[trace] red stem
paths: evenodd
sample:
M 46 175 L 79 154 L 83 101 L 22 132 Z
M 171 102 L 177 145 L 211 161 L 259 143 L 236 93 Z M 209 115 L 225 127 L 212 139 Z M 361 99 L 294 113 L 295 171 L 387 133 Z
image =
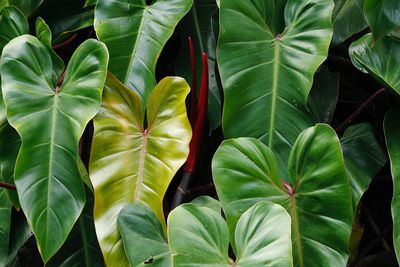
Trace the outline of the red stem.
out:
M 11 190 L 16 190 L 16 186 L 15 185 L 3 182 L 0 182 L 0 188 L 3 188 Z
M 204 130 L 205 123 L 207 111 L 208 97 L 208 61 L 207 56 L 204 52 L 202 55 L 202 61 L 203 65 L 202 76 L 201 88 L 199 101 L 197 107 L 197 117 L 195 121 L 195 125 L 193 131 L 193 135 L 190 144 L 190 150 L 188 158 L 185 166 L 184 171 L 192 173 L 195 170 L 198 156 L 199 144 L 200 144 L 201 136 Z
M 78 35 L 76 33 L 74 34 L 68 39 L 63 42 L 60 43 L 52 46 L 53 49 L 56 50 L 62 48 L 62 47 L 67 45 L 73 41 L 75 40 Z
M 190 56 L 191 65 L 192 79 L 192 85 L 191 83 L 192 88 L 191 92 L 190 113 L 190 121 L 192 126 L 194 126 L 197 114 L 196 110 L 197 106 L 197 87 L 196 66 L 196 62 L 194 48 L 193 43 L 191 37 L 188 37 L 188 41 Z

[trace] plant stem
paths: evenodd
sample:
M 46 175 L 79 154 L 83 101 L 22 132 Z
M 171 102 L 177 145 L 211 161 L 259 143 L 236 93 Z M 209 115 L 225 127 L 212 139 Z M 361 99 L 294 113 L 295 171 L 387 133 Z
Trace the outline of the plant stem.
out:
M 0 182 L 0 188 L 3 188 L 11 190 L 16 190 L 16 186 L 13 184 L 6 183 L 4 182 Z
M 67 45 L 73 41 L 77 38 L 78 34 L 74 33 L 76 34 L 74 34 L 68 39 L 58 44 L 53 45 L 52 48 L 55 50 L 59 49 Z
M 334 130 L 338 133 L 339 133 L 343 131 L 345 129 L 368 107 L 384 92 L 387 90 L 384 88 L 382 88 L 376 92 L 364 102 L 363 102 L 359 108 L 355 111 L 341 124 Z

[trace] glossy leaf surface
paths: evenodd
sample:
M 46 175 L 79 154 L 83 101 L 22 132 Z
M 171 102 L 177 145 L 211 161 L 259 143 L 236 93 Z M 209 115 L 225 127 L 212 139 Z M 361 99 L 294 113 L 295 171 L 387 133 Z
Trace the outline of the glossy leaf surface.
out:
M 8 199 L 6 192 L 6 189 L 4 189 L 0 188 L 0 266 L 5 266 L 7 260 L 9 249 L 10 226 L 11 222 L 11 210 L 12 206 Z
M 237 253 L 236 254 L 236 264 L 228 257 L 229 236 L 229 232 L 225 222 L 222 218 L 220 214 L 211 209 L 193 204 L 185 204 L 174 209 L 171 213 L 168 219 L 168 233 L 174 266 L 276 266 L 292 266 L 290 232 L 290 218 L 285 209 L 278 205 L 268 202 L 262 202 L 253 206 L 242 215 L 239 221 L 235 232 Z
M 172 259 L 169 246 L 164 236 L 163 227 L 152 211 L 144 205 L 138 204 L 127 204 L 122 210 L 118 217 L 118 227 L 121 234 L 124 246 L 131 267 L 150 265 L 151 266 L 168 267 L 172 267 Z
M 110 60 L 109 71 L 113 73 L 120 81 L 128 87 L 136 91 L 142 102 L 142 108 L 146 107 L 147 99 L 156 84 L 155 73 L 156 62 L 165 44 L 173 32 L 175 27 L 179 21 L 189 10 L 194 0 L 159 0 L 155 1 L 150 5 L 146 5 L 146 0 L 98 0 L 95 12 L 95 28 L 98 38 L 106 44 L 110 53 Z
M 365 0 L 364 13 L 375 39 L 379 39 L 393 31 L 398 31 L 400 28 L 400 1 L 396 0 Z
M 212 17 L 217 10 L 217 6 L 215 0 L 194 0 L 193 6 L 186 16 L 183 18 L 179 28 L 182 42 L 177 61 L 176 74 L 183 77 L 188 81 L 192 81 L 191 65 L 189 48 L 186 41 L 190 36 L 192 40 L 195 52 L 196 64 L 196 74 L 198 91 L 200 91 L 202 68 L 201 60 L 203 51 L 207 54 L 209 70 L 209 86 L 208 109 L 208 116 L 210 127 L 212 130 L 221 125 L 221 102 L 220 89 L 217 80 L 216 67 L 216 42 L 212 26 Z
M 368 188 L 371 181 L 386 163 L 386 156 L 375 137 L 373 129 L 370 124 L 363 123 L 361 124 L 353 125 L 347 128 L 341 139 L 341 143 L 347 171 L 351 187 L 353 206 L 353 210 L 356 211 L 359 201 L 364 193 Z
M 14 170 L 15 162 L 20 146 L 20 138 L 17 132 L 9 124 L 6 117 L 7 113 L 3 100 L 2 93 L 0 89 L 0 181 L 2 181 L 14 184 Z M 6 7 L 0 11 L 0 55 L 4 47 L 9 41 L 18 36 L 29 33 L 29 26 L 23 14 L 15 7 Z M 8 196 L 14 207 L 20 208 L 17 192 L 8 190 L 7 191 Z M 0 88 L 1 90 L 1 83 Z
M 396 70 L 400 63 L 400 41 L 397 40 L 390 37 L 382 37 L 380 40 L 374 41 L 372 34 L 367 34 L 358 40 L 352 43 L 349 49 L 349 54 L 354 65 L 360 70 L 370 74 L 386 87 L 394 90 L 400 95 L 400 72 Z
M 146 114 L 142 105 L 139 95 L 122 84 L 113 76 L 109 75 L 104 89 L 101 109 L 93 121 L 95 130 L 91 153 L 90 176 L 94 188 L 95 196 L 94 216 L 97 234 L 107 266 L 118 263 L 120 267 L 128 265 L 124 252 L 120 235 L 117 228 L 117 217 L 122 208 L 129 203 L 141 203 L 152 209 L 160 223 L 165 227 L 164 217 L 162 207 L 162 201 L 169 184 L 176 172 L 183 164 L 188 156 L 189 142 L 191 138 L 191 129 L 186 113 L 185 99 L 190 90 L 188 85 L 182 78 L 172 77 L 164 78 L 153 90 L 148 100 Z
M 295 266 L 346 266 L 348 255 L 348 243 L 350 236 L 352 220 L 352 211 L 350 190 L 339 141 L 334 131 L 328 126 L 321 123 L 316 126 L 307 129 L 300 134 L 291 152 L 288 166 L 289 180 L 285 186 L 280 175 L 277 159 L 271 150 L 258 140 L 251 138 L 241 138 L 224 141 L 214 156 L 212 167 L 215 185 L 228 222 L 229 228 L 233 230 L 241 214 L 248 208 L 259 201 L 264 200 L 280 204 L 286 208 L 292 219 L 293 262 Z
M 241 1 L 221 0 L 220 17 L 220 35 L 218 49 L 218 61 L 225 97 L 223 117 L 223 124 L 224 134 L 226 138 L 245 136 L 256 137 L 278 153 L 283 162 L 287 161 L 291 147 L 300 132 L 314 123 L 306 108 L 306 103 L 316 69 L 326 58 L 332 33 L 332 25 L 330 19 L 333 7 L 333 1 L 321 0 L 303 1 L 289 0 L 286 5 L 284 14 L 277 14 L 284 17 L 286 26 L 282 33 L 275 35 L 268 25 L 272 15 L 270 11 L 274 2 L 261 0 Z
M 8 0 L 8 4 L 16 7 L 22 11 L 26 17 L 30 16 L 43 2 L 45 0 Z
M 333 11 L 332 18 L 334 30 L 332 41 L 332 45 L 337 45 L 341 43 L 350 37 L 354 34 L 359 32 L 363 30 L 368 26 L 366 21 L 364 15 L 363 9 L 365 0 L 334 0 L 335 4 L 335 7 Z
M 399 183 L 400 175 L 400 129 L 399 125 L 400 111 L 399 109 L 394 109 L 389 111 L 385 117 L 384 124 L 384 129 L 386 141 L 390 162 L 392 176 L 393 182 L 393 195 L 391 207 L 391 210 L 393 222 L 393 243 L 395 252 L 398 260 L 400 259 L 400 195 L 400 181 Z
M 191 203 L 196 204 L 202 207 L 206 207 L 211 209 L 219 213 L 221 213 L 221 205 L 219 201 L 211 197 L 207 196 L 199 196 L 191 201 Z
M 54 77 L 53 62 L 47 47 L 34 37 L 25 35 L 12 40 L 4 49 L 1 60 L 2 85 L 9 123 L 18 131 L 22 141 L 22 146 L 17 158 L 15 170 L 15 180 L 21 205 L 35 234 L 42 257 L 45 262 L 61 247 L 82 210 L 85 202 L 85 196 L 77 163 L 78 159 L 77 150 L 79 139 L 87 123 L 96 113 L 100 105 L 101 93 L 105 78 L 108 58 L 107 50 L 104 45 L 94 40 L 88 40 L 77 49 L 70 61 L 63 84 L 58 89 Z M 39 134 L 32 135 L 32 131 Z

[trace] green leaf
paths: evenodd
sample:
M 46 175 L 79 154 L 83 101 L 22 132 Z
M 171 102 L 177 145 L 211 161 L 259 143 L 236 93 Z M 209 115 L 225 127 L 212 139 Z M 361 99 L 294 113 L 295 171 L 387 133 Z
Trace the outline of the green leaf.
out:
M 86 0 L 85 3 L 84 7 L 91 6 L 91 5 L 95 5 L 97 1 L 98 0 Z
M 348 255 L 348 244 L 353 216 L 352 211 L 350 189 L 343 160 L 340 144 L 335 132 L 328 125 L 318 124 L 314 127 L 308 128 L 299 135 L 292 149 L 288 165 L 289 181 L 285 187 L 279 173 L 277 158 L 271 150 L 258 140 L 253 138 L 241 138 L 224 141 L 216 153 L 212 163 L 213 175 L 216 188 L 228 222 L 229 228 L 233 230 L 241 214 L 252 205 L 262 200 L 269 201 L 283 205 L 292 217 L 292 224 L 293 257 L 295 266 L 346 266 Z
M 397 68 L 400 64 L 400 41 L 399 41 L 390 37 L 383 37 L 375 42 L 372 35 L 373 34 L 367 34 L 358 40 L 352 43 L 349 49 L 349 54 L 354 65 L 362 72 L 369 73 L 383 85 L 394 90 L 400 95 L 400 72 L 397 71 Z
M 362 31 L 368 26 L 364 16 L 363 8 L 365 0 L 334 0 L 335 4 L 335 7 L 333 11 L 332 18 L 334 31 L 332 41 L 333 46 L 337 45 L 341 43 L 350 37 L 354 34 Z
M 219 85 L 217 81 L 216 56 L 216 42 L 212 27 L 212 17 L 217 10 L 217 6 L 215 0 L 195 0 L 190 12 L 183 18 L 179 28 L 182 42 L 177 61 L 176 71 L 177 75 L 184 77 L 188 81 L 192 81 L 191 65 L 189 48 L 187 42 L 187 38 L 191 36 L 195 52 L 196 64 L 196 76 L 198 92 L 199 94 L 202 74 L 202 53 L 205 52 L 208 58 L 209 74 L 208 72 L 209 80 L 208 115 L 211 131 L 220 126 L 221 122 L 221 98 Z
M 379 39 L 393 31 L 396 31 L 400 29 L 400 1 L 396 0 L 365 0 L 364 10 L 365 16 L 375 40 Z
M 221 213 L 221 205 L 219 201 L 211 197 L 207 196 L 199 196 L 191 201 L 191 203 L 196 204 L 202 207 L 206 207 L 211 209 L 219 213 Z
M 101 252 L 97 239 L 95 229 L 93 217 L 93 194 L 88 190 L 86 190 L 87 201 L 83 211 L 63 246 L 58 252 L 45 266 L 52 267 L 57 267 L 82 266 L 89 267 L 100 267 L 104 266 L 103 258 Z
M 42 4 L 44 0 L 8 0 L 9 5 L 14 6 L 21 10 L 24 14 L 27 18 L 28 17 Z
M 6 117 L 6 109 L 3 100 L 3 96 L 1 90 L 1 83 L 0 85 L 0 180 L 6 182 L 14 184 L 14 169 L 15 163 L 20 146 L 20 138 L 17 132 L 9 124 Z M 18 36 L 29 33 L 29 28 L 28 23 L 21 11 L 14 7 L 10 6 L 0 10 L 0 55 L 4 47 L 9 41 Z M 17 192 L 8 190 L 7 191 L 8 196 L 14 207 L 18 209 L 20 208 Z
M 9 122 L 18 132 L 22 140 L 22 145 L 16 162 L 15 173 L 15 180 L 21 205 L 35 234 L 43 260 L 46 262 L 54 255 L 64 242 L 82 210 L 85 202 L 85 196 L 77 163 L 78 158 L 77 151 L 79 140 L 87 123 L 96 113 L 100 105 L 101 94 L 106 74 L 108 56 L 106 46 L 94 40 L 87 40 L 79 47 L 72 57 L 66 71 L 64 82 L 59 89 L 54 81 L 54 73 L 52 59 L 47 47 L 34 37 L 25 35 L 14 39 L 4 48 L 1 60 L 2 86 Z
M 258 138 L 272 149 L 278 152 L 281 160 L 286 163 L 292 145 L 300 132 L 314 123 L 306 107 L 307 98 L 311 87 L 314 74 L 318 66 L 326 59 L 329 45 L 332 34 L 332 25 L 330 19 L 333 7 L 333 1 L 327 0 L 313 0 L 307 1 L 289 0 L 286 5 L 284 14 L 274 14 L 285 18 L 286 27 L 282 33 L 276 36 L 270 28 L 267 22 L 271 20 L 272 1 L 257 0 L 251 1 L 241 1 L 221 0 L 220 21 L 220 35 L 218 49 L 218 60 L 225 97 L 223 117 L 223 130 L 226 138 L 249 136 Z
M 146 5 L 146 0 L 98 0 L 95 12 L 95 28 L 98 38 L 106 44 L 110 53 L 110 61 L 109 70 L 121 81 L 128 87 L 134 90 L 140 96 L 143 110 L 150 93 L 156 84 L 155 74 L 156 62 L 165 44 L 172 34 L 176 25 L 179 21 L 189 10 L 194 0 L 162 0 L 154 1 L 150 6 Z
M 358 204 L 363 194 L 368 188 L 371 181 L 386 163 L 387 160 L 386 155 L 380 146 L 374 134 L 374 131 L 371 125 L 366 123 L 349 126 L 341 139 L 341 143 L 347 172 L 350 182 L 353 204 L 353 211 L 355 212 Z
M 308 105 L 311 112 L 314 116 L 316 121 L 323 123 L 330 123 L 332 118 L 335 111 L 339 93 L 339 73 L 331 73 L 328 68 L 323 65 L 315 74 L 313 86 L 310 92 L 308 100 Z
M 151 265 L 149 266 L 172 267 L 172 259 L 168 244 L 165 238 L 162 225 L 151 210 L 147 207 L 141 204 L 127 204 L 121 211 L 118 217 L 118 227 L 121 234 L 126 254 L 128 258 L 131 267 Z
M 11 214 L 11 210 L 12 206 L 8 199 L 5 189 L 0 188 L 0 266 L 5 266 L 7 259 L 9 251 L 9 240 L 10 234 Z
M 235 233 L 237 250 L 235 263 L 228 257 L 229 237 L 229 233 L 225 222 L 222 218 L 220 214 L 211 209 L 193 204 L 185 204 L 174 209 L 171 213 L 168 219 L 168 233 L 174 266 L 236 266 L 240 267 L 249 266 L 292 266 L 290 231 L 290 217 L 283 207 L 269 202 L 261 202 L 248 209 L 241 217 L 237 225 Z
M 44 44 L 49 47 L 51 47 L 52 43 L 52 37 L 51 32 L 49 27 L 42 18 L 38 17 L 36 21 L 35 27 L 36 29 L 36 37 Z
M 177 171 L 184 163 L 188 155 L 191 136 L 191 129 L 186 112 L 185 99 L 190 90 L 188 85 L 182 78 L 174 77 L 164 78 L 154 89 L 148 98 L 147 109 L 145 114 L 139 95 L 134 91 L 127 88 L 113 76 L 109 75 L 104 89 L 101 109 L 94 120 L 94 135 L 91 154 L 90 171 L 90 177 L 94 188 L 95 196 L 94 216 L 97 234 L 104 257 L 107 265 L 127 266 L 128 264 L 122 245 L 122 241 L 117 228 L 117 217 L 122 208 L 129 203 L 141 203 L 150 208 L 165 229 L 165 224 L 162 206 L 162 200 L 170 182 Z
M 390 162 L 392 176 L 393 182 L 393 196 L 391 206 L 391 212 L 393 220 L 393 243 L 396 255 L 398 260 L 400 260 L 400 196 L 400 185 L 399 181 L 400 177 L 400 129 L 399 125 L 400 111 L 399 109 L 393 109 L 388 112 L 385 117 L 384 122 L 384 130 L 386 141 Z

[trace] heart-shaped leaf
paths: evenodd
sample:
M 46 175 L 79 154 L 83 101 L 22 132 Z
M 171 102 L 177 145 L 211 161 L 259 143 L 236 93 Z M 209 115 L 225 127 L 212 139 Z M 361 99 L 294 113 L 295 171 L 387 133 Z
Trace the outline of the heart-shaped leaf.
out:
M 164 267 L 172 267 L 172 260 L 169 246 L 165 238 L 163 228 L 160 222 L 149 208 L 141 204 L 127 204 L 121 211 L 118 217 L 118 227 L 121 234 L 126 254 L 130 264 L 133 267 L 146 265 Z
M 353 205 L 353 210 L 356 211 L 359 201 L 364 193 L 368 188 L 371 181 L 386 163 L 386 156 L 375 137 L 373 129 L 371 125 L 366 123 L 354 125 L 347 128 L 341 139 L 341 143 L 347 172 L 350 181 Z
M 400 95 L 400 72 L 396 69 L 400 64 L 400 41 L 387 36 L 384 37 L 374 42 L 372 34 L 367 34 L 358 40 L 352 43 L 349 49 L 349 54 L 354 65 L 360 70 L 370 74 L 382 84 L 385 86 L 394 90 Z
M 20 146 L 20 138 L 18 134 L 9 124 L 6 117 L 7 113 L 3 100 L 1 89 L 1 83 L 0 85 L 0 181 L 7 182 L 13 184 L 14 182 L 14 170 L 15 162 Z M 8 6 L 0 11 L 0 55 L 4 47 L 10 40 L 21 35 L 29 33 L 29 26 L 23 14 L 16 8 L 12 6 Z M 8 196 L 14 207 L 20 208 L 20 206 L 16 192 L 8 190 L 7 191 Z
M 352 210 L 350 190 L 339 141 L 333 129 L 323 124 L 318 124 L 314 127 L 309 128 L 302 132 L 297 139 L 291 152 L 288 167 L 289 178 L 287 182 L 282 181 L 278 167 L 277 159 L 273 152 L 260 141 L 253 138 L 241 138 L 224 141 L 215 154 L 212 165 L 214 180 L 219 197 L 226 215 L 229 228 L 233 231 L 241 214 L 256 202 L 263 200 L 269 201 L 283 205 L 292 217 L 292 224 L 293 257 L 295 266 L 346 266 L 348 255 L 348 243 L 350 236 L 353 215 Z
M 16 162 L 15 177 L 20 203 L 35 234 L 43 260 L 46 262 L 54 255 L 64 242 L 82 210 L 85 202 L 85 195 L 77 163 L 78 159 L 77 150 L 79 140 L 87 123 L 96 113 L 100 105 L 101 93 L 105 78 L 108 58 L 106 46 L 94 40 L 87 40 L 79 47 L 72 57 L 67 68 L 64 81 L 60 87 L 54 82 L 53 61 L 47 47 L 34 37 L 24 35 L 14 39 L 4 48 L 1 60 L 2 86 L 9 122 L 17 130 L 22 140 L 22 145 Z
M 174 209 L 169 216 L 168 221 L 168 234 L 171 252 L 174 266 L 277 266 L 292 266 L 290 232 L 290 217 L 285 210 L 281 206 L 268 202 L 261 202 L 248 209 L 240 218 L 234 233 L 236 237 L 236 262 L 229 258 L 228 252 L 229 242 L 229 233 L 227 225 L 220 214 L 211 209 L 193 204 L 185 204 Z
M 10 225 L 11 223 L 11 210 L 12 206 L 8 199 L 8 197 L 5 189 L 0 188 L 0 243 L 0 266 L 4 266 L 8 262 L 7 261 L 9 250 Z
M 182 78 L 172 77 L 164 78 L 154 89 L 148 99 L 146 114 L 142 105 L 140 96 L 134 91 L 127 88 L 113 76 L 109 75 L 104 89 L 101 109 L 94 120 L 94 137 L 92 146 L 90 168 L 90 177 L 94 188 L 95 196 L 94 216 L 97 234 L 107 266 L 112 265 L 124 266 L 128 265 L 124 252 L 120 235 L 117 228 L 117 217 L 122 208 L 129 203 L 141 203 L 149 207 L 154 213 L 165 229 L 165 224 L 162 206 L 162 201 L 169 184 L 176 172 L 184 163 L 188 155 L 191 136 L 191 129 L 186 112 L 185 99 L 190 89 L 186 82 Z
M 333 25 L 334 31 L 332 41 L 332 45 L 337 45 L 341 43 L 350 37 L 354 34 L 362 31 L 368 26 L 366 21 L 364 15 L 363 9 L 365 0 L 334 0 L 335 4 L 332 16 Z
M 98 38 L 106 44 L 110 52 L 110 61 L 109 70 L 121 81 L 128 87 L 135 90 L 140 97 L 142 102 L 142 107 L 145 108 L 148 96 L 156 84 L 155 74 L 156 62 L 165 44 L 172 34 L 176 25 L 180 20 L 189 10 L 194 0 L 159 0 L 155 1 L 150 5 L 146 5 L 146 0 L 98 0 L 95 12 L 95 28 Z
M 189 12 L 182 20 L 179 28 L 182 40 L 183 40 L 177 61 L 176 71 L 177 75 L 184 77 L 188 81 L 192 81 L 191 64 L 189 55 L 190 55 L 189 47 L 185 41 L 190 37 L 192 38 L 195 53 L 196 63 L 196 81 L 197 88 L 200 88 L 202 71 L 202 67 L 201 60 L 203 51 L 207 54 L 209 71 L 208 75 L 209 83 L 208 110 L 208 118 L 211 130 L 213 130 L 220 126 L 221 122 L 221 102 L 220 89 L 217 81 L 216 50 L 216 42 L 212 26 L 212 19 L 214 14 L 217 10 L 217 6 L 215 0 L 194 0 L 194 4 Z
M 276 152 L 283 162 L 287 161 L 292 146 L 300 132 L 314 123 L 306 107 L 307 98 L 311 87 L 314 74 L 318 66 L 326 59 L 332 34 L 331 16 L 333 7 L 333 1 L 327 0 L 312 0 L 308 1 L 288 0 L 284 14 L 273 14 L 273 1 L 256 0 L 250 1 L 241 1 L 221 0 L 220 17 L 220 35 L 218 49 L 218 61 L 225 97 L 223 120 L 224 135 L 228 138 L 234 137 L 249 136 L 258 138 Z M 270 16 L 284 16 L 286 26 L 282 33 L 276 35 L 269 27 Z
M 393 31 L 400 30 L 400 1 L 396 0 L 365 0 L 364 11 L 366 19 L 374 36 L 374 39 L 379 39 Z
M 394 109 L 389 111 L 385 117 L 384 124 L 384 129 L 386 140 L 387 147 L 389 155 L 391 170 L 393 182 L 393 196 L 391 210 L 393 221 L 393 243 L 395 252 L 398 260 L 400 260 L 400 196 L 400 181 L 399 183 L 400 175 L 400 129 L 399 125 L 400 111 L 399 109 Z

